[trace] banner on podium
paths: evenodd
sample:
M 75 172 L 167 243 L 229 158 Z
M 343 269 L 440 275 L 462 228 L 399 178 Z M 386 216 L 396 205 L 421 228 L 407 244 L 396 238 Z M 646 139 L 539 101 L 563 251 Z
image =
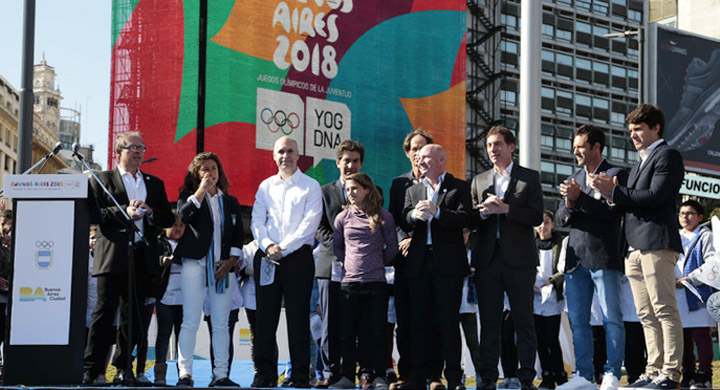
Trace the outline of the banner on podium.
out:
M 23 175 L 14 175 L 5 175 L 4 182 L 4 198 L 11 198 L 86 198 L 88 187 L 88 176 L 80 174 L 69 175 L 65 174 Z
M 74 201 L 17 201 L 16 212 L 14 268 L 11 314 L 10 345 L 69 345 L 73 252 L 74 216 Z

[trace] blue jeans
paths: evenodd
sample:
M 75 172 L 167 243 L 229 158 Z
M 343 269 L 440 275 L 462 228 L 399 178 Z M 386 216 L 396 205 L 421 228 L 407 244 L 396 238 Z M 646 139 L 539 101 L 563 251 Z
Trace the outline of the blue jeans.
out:
M 625 342 L 625 334 L 620 301 L 622 272 L 615 270 L 607 269 L 590 270 L 579 264 L 576 269 L 565 275 L 568 313 L 571 324 L 575 354 L 577 374 L 590 381 L 594 380 L 593 355 L 593 340 L 590 322 L 593 293 L 597 291 L 598 300 L 603 314 L 603 321 L 606 334 L 606 341 L 608 361 L 604 368 L 605 373 L 613 373 L 617 378 L 621 377 L 621 366 L 624 360 Z

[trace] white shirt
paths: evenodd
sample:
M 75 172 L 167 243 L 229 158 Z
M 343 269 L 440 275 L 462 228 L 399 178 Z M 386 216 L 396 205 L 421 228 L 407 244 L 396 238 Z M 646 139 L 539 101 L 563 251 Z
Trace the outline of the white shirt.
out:
M 494 176 L 494 183 L 495 195 L 499 198 L 504 197 L 510 182 L 510 177 L 514 163 L 512 160 L 506 168 L 503 173 L 499 172 L 495 167 L 493 168 L 495 173 Z
M 268 246 L 275 244 L 286 249 L 282 251 L 283 256 L 293 253 L 304 245 L 313 245 L 314 237 L 320 222 L 323 208 L 322 203 L 322 193 L 319 183 L 297 169 L 293 175 L 283 181 L 278 173 L 264 180 L 259 186 L 252 211 L 251 229 L 254 237 L 263 251 L 267 251 Z
M 217 262 L 221 260 L 222 242 L 223 221 L 222 220 L 223 216 L 221 211 L 219 202 L 220 200 L 220 196 L 224 193 L 217 187 L 216 195 L 212 195 L 208 192 L 205 193 L 205 197 L 209 204 L 213 221 L 213 245 L 214 261 Z M 230 256 L 242 257 L 242 250 L 237 247 L 231 247 Z M 187 198 L 200 210 L 201 202 L 193 195 Z
M 121 176 L 126 192 L 129 201 L 136 200 L 141 200 L 142 202 L 146 202 L 147 194 L 146 186 L 141 171 L 136 171 L 135 177 L 130 173 L 126 171 L 120 166 L 118 164 L 117 168 Z M 144 233 L 143 218 L 134 221 L 135 225 L 138 227 L 140 232 Z M 135 242 L 141 241 L 140 235 L 136 234 L 135 237 Z
M 427 179 L 423 177 L 422 182 L 426 189 L 426 199 L 430 201 L 437 206 L 437 201 L 438 195 L 446 174 L 444 171 L 438 178 L 438 182 L 435 190 Z M 440 213 L 439 206 L 436 213 L 428 222 L 427 237 L 426 245 L 432 245 L 431 228 L 431 223 L 433 218 L 438 218 Z
M 664 142 L 664 138 L 660 138 L 654 142 L 644 150 L 639 152 L 640 159 L 641 159 L 640 163 L 640 167 L 643 167 L 642 166 L 647 159 L 652 153 L 652 152 L 660 143 Z

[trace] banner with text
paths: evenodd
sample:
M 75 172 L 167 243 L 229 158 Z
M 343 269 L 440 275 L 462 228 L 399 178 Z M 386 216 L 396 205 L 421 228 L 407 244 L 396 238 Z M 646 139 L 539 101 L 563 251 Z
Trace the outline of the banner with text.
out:
M 10 345 L 68 345 L 69 339 L 73 254 L 74 201 L 18 201 L 16 213 L 14 265 L 13 272 L 10 341 Z M 48 221 L 64 221 L 61 223 L 48 223 Z
M 245 205 L 252 205 L 259 182 L 278 171 L 271 157 L 274 140 L 287 134 L 298 141 L 301 168 L 323 184 L 338 178 L 335 149 L 342 140 L 352 138 L 366 147 L 363 170 L 388 192 L 392 178 L 411 169 L 401 145 L 406 134 L 421 127 L 448 150 L 448 171 L 459 177 L 465 178 L 465 61 L 466 1 L 458 0 L 216 0 L 208 2 L 205 50 L 204 150 L 218 153 L 232 186 L 231 192 Z M 158 158 L 141 169 L 165 179 L 169 197 L 174 200 L 187 168 L 197 148 L 199 50 L 199 8 L 198 1 L 160 0 L 114 0 L 114 32 L 111 125 L 110 139 L 125 131 L 140 130 L 148 148 L 145 158 Z

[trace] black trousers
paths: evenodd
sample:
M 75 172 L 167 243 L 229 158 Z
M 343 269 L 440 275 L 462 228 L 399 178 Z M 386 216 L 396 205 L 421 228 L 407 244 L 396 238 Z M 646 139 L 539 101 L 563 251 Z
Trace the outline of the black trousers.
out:
M 84 371 L 95 377 L 105 372 L 105 360 L 113 339 L 117 338 L 117 346 L 113 359 L 112 364 L 119 369 L 125 370 L 128 361 L 132 361 L 133 357 L 127 355 L 127 348 L 129 343 L 131 351 L 136 346 L 141 337 L 147 337 L 143 332 L 141 324 L 143 308 L 147 292 L 150 287 L 151 278 L 146 272 L 143 262 L 144 256 L 144 249 L 136 249 L 134 253 L 135 265 L 134 270 L 135 282 L 132 319 L 132 328 L 127 315 L 130 304 L 128 300 L 128 272 L 105 274 L 97 276 L 97 304 L 93 312 L 84 359 Z M 120 312 L 119 330 L 113 333 L 113 325 L 118 308 Z
M 266 286 L 260 286 L 260 277 L 256 278 L 256 297 L 257 307 L 256 311 L 255 360 L 257 375 L 267 381 L 277 381 L 277 372 L 276 334 L 280 316 L 281 306 L 284 299 L 290 357 L 293 367 L 291 380 L 295 382 L 309 382 L 310 344 L 309 310 L 314 273 L 314 263 L 310 247 L 306 245 L 280 260 L 280 265 L 276 266 L 274 283 Z M 257 257 L 254 263 L 254 268 L 259 274 L 261 258 Z
M 647 354 L 643 328 L 640 322 L 624 322 L 626 335 L 625 352 L 625 360 L 624 364 L 627 374 L 628 383 L 631 383 L 638 379 L 645 371 L 647 363 Z
M 410 367 L 411 345 L 411 332 L 410 328 L 411 318 L 410 311 L 411 303 L 411 298 L 408 278 L 396 271 L 396 275 L 393 288 L 395 297 L 396 325 L 396 340 L 399 357 L 397 362 L 398 372 L 398 377 L 403 380 L 410 380 L 411 366 Z M 444 365 L 441 348 L 440 339 L 440 332 L 433 322 L 433 327 L 431 345 L 431 355 L 424 357 L 428 360 L 427 365 L 429 368 L 429 378 L 433 379 L 437 379 L 441 378 Z
M 533 314 L 533 303 L 534 295 L 533 286 L 535 279 L 536 267 L 519 268 L 511 267 L 506 263 L 500 247 L 496 246 L 493 257 L 490 264 L 476 270 L 476 283 L 481 326 L 480 344 L 482 365 L 478 372 L 481 376 L 483 383 L 495 383 L 499 375 L 497 367 L 500 353 L 501 332 L 504 301 L 504 292 L 508 295 L 513 321 L 517 335 L 517 349 L 520 366 L 517 373 L 518 379 L 524 384 L 531 384 L 536 374 L 534 369 L 537 347 Z
M 517 378 L 518 363 L 517 344 L 515 328 L 513 322 L 511 310 L 505 310 L 502 315 L 501 336 L 501 348 L 500 355 L 501 365 L 503 370 L 504 378 Z M 479 371 L 479 366 L 475 368 Z
M 370 372 L 371 378 L 378 376 L 384 376 L 385 366 L 387 315 L 388 302 L 387 293 L 387 286 L 385 282 L 372 282 L 368 283 L 342 283 L 340 296 L 342 312 L 341 341 L 342 375 L 354 381 L 356 374 L 356 364 L 362 351 L 367 361 L 360 366 Z
M 462 379 L 461 357 L 460 316 L 459 312 L 462 296 L 463 276 L 442 274 L 433 268 L 431 260 L 432 252 L 427 250 L 424 261 L 423 270 L 419 276 L 408 280 L 408 289 L 410 296 L 410 315 L 411 319 L 410 332 L 410 360 L 411 368 L 410 381 L 416 384 L 424 384 L 432 375 L 432 361 L 432 339 L 438 339 L 442 353 L 436 354 L 445 364 L 445 377 L 451 389 L 460 384 Z M 440 337 L 433 337 L 433 328 L 437 329 Z
M 551 373 L 551 379 L 564 370 L 562 351 L 559 340 L 559 334 L 561 319 L 561 315 L 549 316 L 544 316 L 534 315 L 537 340 L 538 355 L 543 372 L 547 372 Z
M 339 378 L 341 371 L 340 361 L 341 351 L 340 331 L 341 327 L 340 282 L 334 282 L 329 279 L 322 279 L 318 278 L 317 280 L 319 295 L 320 314 L 322 319 L 322 335 L 320 345 L 321 360 L 323 364 L 322 370 L 324 378 Z
M 163 305 L 159 299 L 156 303 L 157 333 L 155 346 L 156 358 L 156 364 L 166 362 L 171 334 L 175 333 L 176 345 L 180 330 L 182 322 L 182 305 Z

